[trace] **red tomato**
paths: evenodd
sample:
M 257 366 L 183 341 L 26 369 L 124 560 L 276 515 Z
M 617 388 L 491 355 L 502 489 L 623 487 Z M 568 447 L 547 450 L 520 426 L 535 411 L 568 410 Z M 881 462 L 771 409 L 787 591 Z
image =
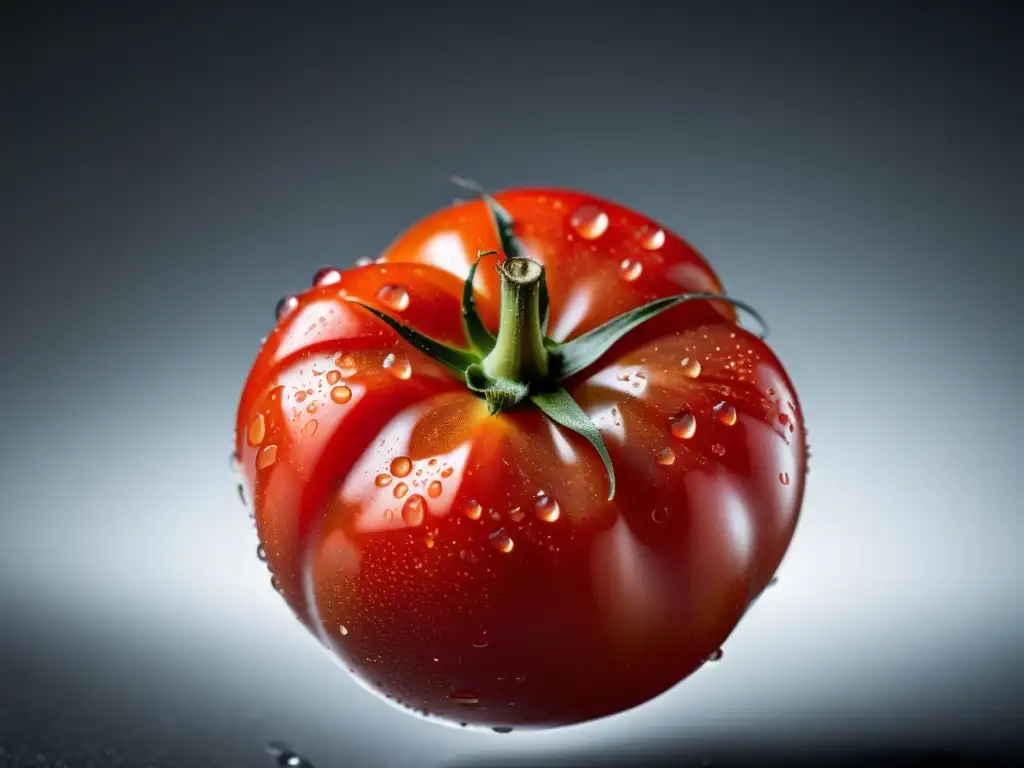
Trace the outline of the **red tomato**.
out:
M 609 476 L 593 444 L 527 402 L 491 415 L 486 402 L 454 371 L 420 351 L 353 298 L 446 345 L 467 348 L 461 317 L 463 283 L 480 250 L 502 249 L 488 205 L 479 201 L 455 205 L 415 224 L 370 265 L 320 274 L 320 284 L 285 304 L 250 373 L 237 413 L 236 447 L 273 583 L 300 619 L 366 685 L 403 705 L 452 721 L 504 728 L 565 725 L 616 713 L 649 700 L 687 677 L 715 654 L 751 603 L 769 583 L 791 541 L 804 492 L 806 453 L 803 419 L 792 384 L 766 343 L 740 326 L 729 303 L 703 300 L 680 303 L 634 329 L 562 385 L 598 430 L 614 467 L 617 491 L 609 501 Z M 543 265 L 550 297 L 549 338 L 568 341 L 650 301 L 687 292 L 721 293 L 721 283 L 703 258 L 687 243 L 649 219 L 612 202 L 573 192 L 530 188 L 494 196 L 512 219 L 522 253 Z M 493 334 L 499 330 L 502 256 L 485 256 L 477 273 L 475 299 L 483 323 Z

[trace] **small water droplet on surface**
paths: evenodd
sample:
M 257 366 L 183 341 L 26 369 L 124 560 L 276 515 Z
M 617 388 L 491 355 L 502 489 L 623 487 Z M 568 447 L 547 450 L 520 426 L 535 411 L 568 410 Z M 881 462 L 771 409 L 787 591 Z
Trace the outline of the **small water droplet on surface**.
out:
M 306 436 L 313 436 L 316 432 L 318 427 L 318 423 L 316 419 L 310 419 L 304 426 L 302 430 Z
M 523 513 L 520 507 L 513 507 L 508 513 L 510 520 L 517 523 L 521 522 L 525 517 L 525 513 Z
M 455 469 L 448 467 L 441 471 L 441 478 L 446 478 L 450 477 L 453 473 Z
M 339 386 L 333 387 L 330 394 L 332 401 L 337 404 L 345 404 L 351 400 L 352 393 L 350 388 L 340 384 Z
M 412 372 L 411 365 L 404 355 L 397 356 L 393 353 L 387 355 L 383 362 L 383 366 L 387 372 L 395 378 L 401 380 L 406 380 L 410 378 Z
M 478 648 L 486 648 L 489 644 L 489 638 L 487 630 L 484 628 L 480 628 L 472 642 L 473 647 Z
M 333 386 L 339 383 L 342 379 L 341 373 L 337 370 L 332 370 L 327 373 L 326 380 L 328 384 Z
M 247 506 L 244 486 L 240 482 L 237 486 L 237 492 L 240 500 L 243 506 Z
M 390 475 L 386 474 L 379 474 L 375 479 L 376 486 L 382 488 L 390 485 L 393 479 Z
M 778 582 L 778 578 L 776 577 L 772 577 L 769 581 L 766 588 L 775 586 Z
M 474 564 L 478 563 L 482 557 L 482 551 L 475 547 L 467 547 L 460 550 L 460 558 L 467 563 Z
M 671 431 L 674 436 L 681 439 L 690 439 L 694 436 L 696 429 L 696 420 L 694 416 L 691 412 L 687 411 L 676 415 L 670 422 Z
M 276 758 L 276 765 L 280 768 L 314 768 L 313 764 L 304 758 L 287 745 L 279 742 L 271 742 L 266 749 L 268 753 Z
M 670 516 L 669 510 L 665 507 L 658 507 L 652 511 L 651 515 L 652 519 L 655 523 L 662 524 L 666 523 Z
M 298 391 L 295 395 L 296 402 L 301 403 L 305 400 L 307 396 L 307 392 L 303 391 Z
M 513 732 L 513 727 L 492 727 L 492 731 L 499 734 L 507 734 Z
M 558 520 L 560 516 L 560 508 L 557 502 L 549 496 L 542 492 L 537 498 L 535 505 L 535 512 L 537 517 L 544 522 L 554 522 Z
M 688 357 L 682 359 L 680 362 L 683 374 L 689 378 L 695 379 L 701 374 L 702 366 L 698 359 Z
M 735 424 L 737 420 L 737 411 L 732 405 L 722 401 L 713 407 L 713 412 L 718 420 L 723 424 L 727 426 L 731 426 Z
M 355 359 L 350 355 L 342 355 L 335 360 L 335 364 L 339 371 L 340 375 L 344 378 L 350 378 L 357 373 L 357 367 Z
M 714 662 L 718 661 L 722 658 L 724 654 L 721 648 L 714 651 L 707 659 L 708 662 Z
M 659 453 L 657 459 L 658 463 L 665 466 L 669 466 L 673 465 L 676 459 L 675 453 L 671 447 L 666 446 Z
M 280 299 L 275 308 L 275 317 L 277 321 L 280 321 L 292 313 L 298 307 L 299 303 L 298 298 L 292 295 L 287 295 Z
M 726 453 L 725 448 L 720 444 L 716 443 L 711 446 L 712 452 L 717 456 L 722 457 Z
M 654 251 L 660 249 L 664 244 L 666 240 L 666 233 L 662 228 L 650 225 L 644 225 L 638 232 L 642 247 L 648 250 Z
M 503 529 L 499 529 L 489 536 L 492 546 L 500 552 L 505 553 L 510 553 L 514 547 L 514 542 Z
M 479 694 L 475 691 L 467 689 L 461 689 L 463 690 L 458 690 L 448 695 L 448 698 L 453 701 L 464 706 L 476 706 L 479 702 Z
M 778 474 L 779 481 L 782 485 L 787 486 L 790 484 L 790 476 L 788 472 L 782 472 Z
M 338 269 L 331 267 L 323 267 L 317 271 L 314 275 L 312 283 L 313 286 L 325 286 L 335 284 L 341 281 L 342 277 L 341 273 Z
M 376 296 L 380 302 L 396 312 L 401 312 L 408 308 L 410 301 L 410 297 L 408 292 L 404 287 L 397 285 L 390 284 L 382 286 L 378 291 Z
M 395 487 L 393 491 L 394 497 L 400 499 L 407 495 L 409 489 L 407 484 L 403 482 L 399 482 Z
M 412 462 L 408 457 L 400 456 L 393 459 L 390 464 L 390 471 L 393 476 L 400 478 L 408 476 L 412 469 Z
M 622 278 L 628 282 L 632 282 L 639 278 L 643 271 L 643 266 L 641 262 L 631 259 L 624 259 L 620 264 L 619 270 Z
M 258 469 L 265 469 L 270 467 L 276 462 L 277 454 L 277 445 L 268 445 L 260 450 L 257 456 L 256 465 Z
M 344 624 L 340 624 L 342 625 L 339 625 L 339 629 L 340 633 L 344 636 L 349 634 L 349 630 Z
M 229 456 L 229 466 L 232 471 L 237 472 L 240 470 L 240 458 L 238 452 L 232 451 Z
M 371 265 L 375 262 L 373 259 L 369 257 L 364 256 L 358 258 L 355 262 L 355 266 L 359 267 L 363 267 Z
M 605 212 L 595 205 L 585 205 L 578 209 L 570 218 L 570 225 L 583 239 L 593 240 L 598 238 L 605 233 L 609 225 L 609 218 Z
M 782 425 L 786 425 L 790 423 L 790 418 L 788 414 L 784 413 L 779 413 L 779 421 Z
M 427 492 L 430 497 L 435 498 L 439 497 L 442 493 L 443 487 L 440 481 L 435 480 L 430 482 L 427 488 Z
M 266 424 L 264 415 L 261 413 L 252 418 L 247 431 L 247 442 L 252 447 L 258 447 L 262 442 L 266 433 Z
M 264 545 L 260 544 L 257 548 L 257 556 L 259 560 L 265 562 L 267 558 L 267 554 Z
M 469 500 L 464 503 L 463 510 L 468 518 L 472 520 L 478 520 L 481 518 L 483 509 L 481 505 L 475 500 Z
M 402 510 L 402 517 L 404 522 L 411 527 L 419 526 L 423 521 L 426 504 L 422 496 L 415 494 L 404 503 Z

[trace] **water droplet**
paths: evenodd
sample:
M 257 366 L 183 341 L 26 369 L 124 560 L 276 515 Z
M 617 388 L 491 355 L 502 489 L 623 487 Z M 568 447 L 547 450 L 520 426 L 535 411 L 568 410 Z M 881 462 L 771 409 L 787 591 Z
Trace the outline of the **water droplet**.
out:
M 410 378 L 412 371 L 410 363 L 404 355 L 398 356 L 394 354 L 388 354 L 383 361 L 383 366 L 387 372 L 397 379 L 402 380 L 406 380 Z
M 389 284 L 381 287 L 376 294 L 379 301 L 391 309 L 397 312 L 401 312 L 408 308 L 410 301 L 410 297 L 408 292 L 404 287 L 397 285 Z
M 352 394 L 351 390 L 348 386 L 340 385 L 339 386 L 333 387 L 330 394 L 332 401 L 338 404 L 344 404 L 350 401 Z
M 688 357 L 682 359 L 680 362 L 683 374 L 688 378 L 695 379 L 701 374 L 702 366 L 698 359 Z
M 372 258 L 363 256 L 358 258 L 355 263 L 355 266 L 359 267 L 363 267 L 371 265 L 375 262 Z
M 723 401 L 721 401 L 713 408 L 713 412 L 718 420 L 724 425 L 731 426 L 735 424 L 737 420 L 737 410 L 731 405 Z
M 357 368 L 355 359 L 350 355 L 342 355 L 335 360 L 335 363 L 342 378 L 350 378 L 357 373 Z
M 298 298 L 292 295 L 286 295 L 280 299 L 275 308 L 275 317 L 277 321 L 280 321 L 293 312 L 298 307 L 299 303 Z
M 493 727 L 492 731 L 499 734 L 507 734 L 513 732 L 513 727 L 507 727 L 501 726 L 503 727 Z
M 412 469 L 412 462 L 408 457 L 400 456 L 393 459 L 390 464 L 390 471 L 393 476 L 400 478 L 408 476 Z
M 511 521 L 517 523 L 521 522 L 525 517 L 525 513 L 522 512 L 521 508 L 517 506 L 508 511 L 508 515 Z
M 778 418 L 780 423 L 785 426 L 790 422 L 790 418 L 788 414 L 784 413 L 779 413 Z
M 279 768 L 315 768 L 312 764 L 287 745 L 280 742 L 271 742 L 266 749 L 268 753 L 276 757 L 276 763 Z
M 393 491 L 394 498 L 400 499 L 407 495 L 409 488 L 407 484 L 403 482 L 399 482 L 395 487 Z
M 660 249 L 664 244 L 666 240 L 666 233 L 662 228 L 651 225 L 645 225 L 639 230 L 638 234 L 642 247 L 648 250 L 654 251 Z
M 720 457 L 724 456 L 725 452 L 725 448 L 720 444 L 716 443 L 711 446 L 712 452 L 716 455 Z
M 316 272 L 312 282 L 313 286 L 325 286 L 335 284 L 341 281 L 342 277 L 341 272 L 335 268 L 331 267 L 323 267 Z
M 435 458 L 431 458 L 428 462 L 428 466 L 432 467 L 437 465 L 439 460 Z
M 247 432 L 247 442 L 252 447 L 258 447 L 262 442 L 266 433 L 265 416 L 261 413 L 253 417 L 249 425 Z
M 570 224 L 582 238 L 589 240 L 595 240 L 605 233 L 609 225 L 609 218 L 606 213 L 594 205 L 585 205 L 577 210 L 570 218 Z
M 435 480 L 430 482 L 427 488 L 427 493 L 431 498 L 435 498 L 439 497 L 442 493 L 443 487 L 440 481 Z
M 339 626 L 339 630 L 342 636 L 348 635 L 349 631 L 347 627 L 343 624 L 342 624 L 340 625 Z
M 404 504 L 402 510 L 402 517 L 404 522 L 411 527 L 419 526 L 424 521 L 425 501 L 419 494 L 413 494 Z
M 475 547 L 467 547 L 460 550 L 460 558 L 467 563 L 474 564 L 478 563 L 482 557 L 482 551 Z
M 340 372 L 336 370 L 332 370 L 327 373 L 326 378 L 327 383 L 332 386 L 337 384 L 341 381 L 342 377 Z
M 435 533 L 428 533 L 426 540 L 426 546 L 428 549 L 433 548 L 435 541 Z
M 479 694 L 475 691 L 467 689 L 460 689 L 448 695 L 449 699 L 463 706 L 476 706 L 479 702 Z
M 525 675 L 520 674 L 515 677 L 515 682 L 517 683 L 521 683 L 525 682 L 526 678 Z
M 503 529 L 499 529 L 489 536 L 492 545 L 499 551 L 503 553 L 508 553 L 512 551 L 514 547 L 514 541 L 505 533 Z
M 652 519 L 655 523 L 662 524 L 666 523 L 671 515 L 667 507 L 660 507 L 653 510 L 651 514 Z
M 674 416 L 670 423 L 671 431 L 674 436 L 681 439 L 689 439 L 694 436 L 696 429 L 696 420 L 694 416 L 691 412 L 687 411 Z
M 316 419 L 310 419 L 304 426 L 302 432 L 307 436 L 313 436 L 316 432 L 318 427 L 318 423 Z
M 264 546 L 262 543 L 257 546 L 257 556 L 259 560 L 265 562 L 267 559 L 267 554 Z
M 257 456 L 256 465 L 258 469 L 265 469 L 271 466 L 276 462 L 277 454 L 277 445 L 268 445 L 260 450 Z
M 393 510 L 389 508 L 384 510 L 383 515 L 385 522 L 389 523 L 393 522 L 394 518 L 394 514 Z
M 669 466 L 673 465 L 676 459 L 676 455 L 674 451 L 671 447 L 665 446 L 659 453 L 657 459 L 658 463 L 665 466 Z
M 776 577 L 772 577 L 769 581 L 766 588 L 775 586 L 778 582 L 778 578 Z
M 486 628 L 481 627 L 477 632 L 475 639 L 472 642 L 473 647 L 478 648 L 486 648 L 489 644 L 489 637 Z
M 483 509 L 481 505 L 475 500 L 469 500 L 464 503 L 463 510 L 468 518 L 472 520 L 478 520 L 481 518 Z
M 448 468 L 443 469 L 441 473 L 441 478 L 446 478 L 450 477 L 453 473 L 454 469 L 450 467 L 446 467 Z
M 311 402 L 307 407 L 306 409 L 308 413 L 312 414 L 316 412 L 317 408 L 315 403 Z
M 237 492 L 240 500 L 243 506 L 247 506 L 245 491 L 243 484 L 239 483 L 237 486 Z
M 633 259 L 624 259 L 620 264 L 620 275 L 628 282 L 632 282 L 639 278 L 643 271 L 643 266 L 641 262 Z
M 723 650 L 720 648 L 714 651 L 707 659 L 708 662 L 716 662 L 720 660 L 724 655 Z
M 376 476 L 375 482 L 376 486 L 382 488 L 390 485 L 393 479 L 390 475 L 386 474 L 380 474 Z
M 788 472 L 782 472 L 778 474 L 779 481 L 782 485 L 787 486 L 790 484 L 790 476 Z
M 544 522 L 554 522 L 558 520 L 560 516 L 560 508 L 557 502 L 549 496 L 543 492 L 537 498 L 535 505 L 535 512 L 537 517 Z
M 305 400 L 307 396 L 307 392 L 303 391 L 298 391 L 295 395 L 295 402 L 301 403 Z

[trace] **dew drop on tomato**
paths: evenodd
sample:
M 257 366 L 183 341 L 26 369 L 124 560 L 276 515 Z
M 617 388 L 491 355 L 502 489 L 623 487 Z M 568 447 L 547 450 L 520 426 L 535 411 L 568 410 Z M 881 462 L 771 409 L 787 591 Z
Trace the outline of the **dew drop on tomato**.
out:
M 735 424 L 737 420 L 737 411 L 732 405 L 722 401 L 713 408 L 713 412 L 718 420 L 723 424 L 727 426 L 731 426 Z
M 261 449 L 257 455 L 256 465 L 258 469 L 265 469 L 270 467 L 276 462 L 277 454 L 277 445 L 268 445 Z
M 702 369 L 701 363 L 694 358 L 687 357 L 680 360 L 683 375 L 689 378 L 694 379 L 698 378 L 701 373 Z
M 722 648 L 720 648 L 714 651 L 707 659 L 708 662 L 715 662 L 720 661 L 724 654 Z
M 544 522 L 554 522 L 558 520 L 560 516 L 560 508 L 557 502 L 545 493 L 543 493 L 537 497 L 535 505 L 535 512 L 537 517 Z
M 350 355 L 342 355 L 335 360 L 335 364 L 341 377 L 345 378 L 349 378 L 353 376 L 357 373 L 357 366 L 354 357 Z
M 341 272 L 335 268 L 331 267 L 323 267 L 316 272 L 313 278 L 312 285 L 318 287 L 331 285 L 340 282 L 342 277 Z
M 660 249 L 664 244 L 666 240 L 666 233 L 662 228 L 654 226 L 646 225 L 639 230 L 638 234 L 642 247 L 648 250 L 654 251 Z
M 619 270 L 622 278 L 628 282 L 632 282 L 638 279 L 641 275 L 643 271 L 643 266 L 640 261 L 631 259 L 624 259 L 620 264 Z
M 492 546 L 500 552 L 505 553 L 510 553 L 514 547 L 514 542 L 503 529 L 499 529 L 489 536 Z
M 375 480 L 376 486 L 382 488 L 390 485 L 393 479 L 390 475 L 386 474 L 378 474 Z
M 671 431 L 674 436 L 681 439 L 690 439 L 694 436 L 696 429 L 696 420 L 694 416 L 691 412 L 687 411 L 679 414 L 672 418 L 670 425 Z
M 303 434 L 308 437 L 312 436 L 316 433 L 318 426 L 318 421 L 315 419 L 310 419 L 304 426 L 302 430 Z
M 472 520 L 479 520 L 482 515 L 482 506 L 475 500 L 472 499 L 465 502 L 463 509 L 465 516 Z
M 407 494 L 409 490 L 408 485 L 404 482 L 399 482 L 395 487 L 393 491 L 394 497 L 398 499 L 404 498 Z
M 259 560 L 265 562 L 267 559 L 267 554 L 264 546 L 262 543 L 257 546 L 257 556 Z
M 570 218 L 570 225 L 581 237 L 587 240 L 595 240 L 605 233 L 609 225 L 609 219 L 606 213 L 594 205 L 585 205 L 577 210 Z
M 363 256 L 365 257 L 359 257 L 355 262 L 355 266 L 359 267 L 363 267 L 371 265 L 375 262 L 373 259 Z
M 295 398 L 296 402 L 301 403 L 306 399 L 307 395 L 306 391 L 300 391 L 295 394 Z
M 669 510 L 665 507 L 658 507 L 652 511 L 651 516 L 653 521 L 659 524 L 663 524 L 668 522 L 670 515 Z
M 383 362 L 383 366 L 386 371 L 395 378 L 401 380 L 407 380 L 411 375 L 411 365 L 404 355 L 398 356 L 392 353 L 387 355 Z
M 501 726 L 503 727 L 493 727 L 492 731 L 499 734 L 507 734 L 513 732 L 513 727 Z
M 454 472 L 453 468 L 449 467 L 443 469 L 441 473 L 441 478 L 447 478 L 451 476 Z
M 344 636 L 349 634 L 349 631 L 347 627 L 343 624 L 342 623 L 339 627 L 340 634 Z
M 463 706 L 474 706 L 478 704 L 480 699 L 479 694 L 475 691 L 467 689 L 460 689 L 448 695 L 449 699 Z
M 782 485 L 787 486 L 790 484 L 790 476 L 788 472 L 782 472 L 778 474 L 779 481 Z
M 330 395 L 332 401 L 337 404 L 345 404 L 351 400 L 352 393 L 349 387 L 343 385 L 339 385 L 332 388 Z
M 474 648 L 486 648 L 489 644 L 489 636 L 487 630 L 484 628 L 480 628 L 477 632 L 475 638 L 471 641 Z
M 424 519 L 425 501 L 422 496 L 415 494 L 408 499 L 403 506 L 402 511 L 402 516 L 403 520 L 407 526 L 413 527 L 421 525 Z
M 439 497 L 442 493 L 443 487 L 440 481 L 435 480 L 430 482 L 427 488 L 427 492 L 430 497 L 435 498 Z
M 378 300 L 392 310 L 398 312 L 404 311 L 410 305 L 410 297 L 408 292 L 404 287 L 397 285 L 390 284 L 382 286 L 378 291 L 377 296 Z
M 327 383 L 332 386 L 337 384 L 341 381 L 342 377 L 341 373 L 337 370 L 332 370 L 327 373 L 326 378 Z
M 400 456 L 393 459 L 390 464 L 390 471 L 393 476 L 400 478 L 408 476 L 412 469 L 412 462 L 408 457 Z
M 712 451 L 716 456 L 720 457 L 724 456 L 726 451 L 724 447 L 720 443 L 716 443 L 711 446 Z
M 482 553 L 478 548 L 470 546 L 472 547 L 467 547 L 460 550 L 460 558 L 464 561 L 471 564 L 477 564 L 482 558 Z
M 665 466 L 670 466 L 674 464 L 676 459 L 676 455 L 674 451 L 671 447 L 665 446 L 659 453 L 657 459 L 658 463 Z
M 298 298 L 292 295 L 286 295 L 279 300 L 275 308 L 275 316 L 276 320 L 280 321 L 289 315 L 297 308 L 299 303 Z
M 247 442 L 252 447 L 256 447 L 260 445 L 265 437 L 266 429 L 265 416 L 261 413 L 253 417 L 249 425 L 247 432 Z

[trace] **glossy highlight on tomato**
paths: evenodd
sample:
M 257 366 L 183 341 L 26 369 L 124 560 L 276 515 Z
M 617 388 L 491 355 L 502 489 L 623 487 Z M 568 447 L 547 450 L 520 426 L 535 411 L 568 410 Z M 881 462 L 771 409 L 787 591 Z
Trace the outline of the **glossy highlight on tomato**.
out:
M 712 268 L 688 243 L 647 217 L 607 200 L 565 190 L 521 189 L 455 205 L 415 223 L 369 265 L 319 271 L 312 287 L 278 305 L 278 320 L 252 367 L 238 407 L 235 448 L 272 582 L 303 623 L 367 686 L 403 706 L 450 721 L 499 729 L 566 725 L 614 714 L 651 700 L 713 659 L 746 610 L 769 584 L 792 539 L 804 493 L 806 456 L 804 420 L 796 393 L 782 365 L 762 339 L 742 327 Z M 613 341 L 590 364 L 555 381 L 559 350 L 629 313 L 680 293 L 721 296 L 668 303 Z M 464 283 L 470 276 L 484 343 L 505 351 L 477 355 L 464 323 Z M 476 356 L 476 378 L 410 339 L 420 338 Z M 516 280 L 543 292 L 511 308 Z

